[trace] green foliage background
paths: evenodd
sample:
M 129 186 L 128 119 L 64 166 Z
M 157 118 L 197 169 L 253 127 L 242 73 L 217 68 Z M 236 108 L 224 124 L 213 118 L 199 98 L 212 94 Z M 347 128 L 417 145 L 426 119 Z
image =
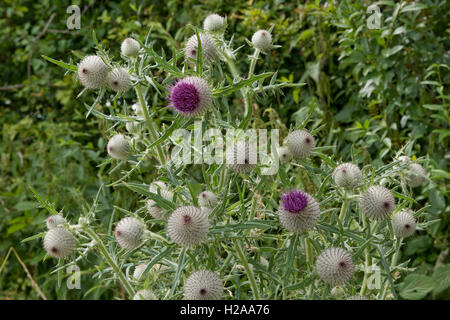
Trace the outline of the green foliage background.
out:
M 256 30 L 274 25 L 274 42 L 282 46 L 265 57 L 267 69 L 279 70 L 279 77 L 292 82 L 306 82 L 307 86 L 266 98 L 255 105 L 255 113 L 262 123 L 277 122 L 285 127 L 282 137 L 290 126 L 304 119 L 310 109 L 314 110 L 313 117 L 323 125 L 317 137 L 336 147 L 344 160 L 349 159 L 352 146 L 361 162 L 379 164 L 390 161 L 397 151 L 408 142 L 412 142 L 406 152 L 414 157 L 427 158 L 427 171 L 432 181 L 415 191 L 419 204 L 430 203 L 426 220 L 441 219 L 408 241 L 402 253 L 402 260 L 412 260 L 411 267 L 417 268 L 416 274 L 405 279 L 403 275 L 396 281 L 404 288 L 414 288 L 433 279 L 441 285 L 423 289 L 423 294 L 405 294 L 402 298 L 450 298 L 447 285 L 450 281 L 448 196 L 449 90 L 450 75 L 449 38 L 450 5 L 448 1 L 378 1 L 382 16 L 380 29 L 368 29 L 366 24 L 370 14 L 365 11 L 374 1 L 322 1 L 177 1 L 71 1 L 82 9 L 81 30 L 68 31 L 66 25 L 68 1 L 44 1 L 3 0 L 0 10 L 0 59 L 2 63 L 0 77 L 0 124 L 2 137 L 0 151 L 0 299 L 39 299 L 38 295 L 14 254 L 5 259 L 9 248 L 13 246 L 46 296 L 51 299 L 112 298 L 121 287 L 104 287 L 89 276 L 92 267 L 80 265 L 83 271 L 82 283 L 87 289 L 99 285 L 84 296 L 77 290 L 68 291 L 64 285 L 59 285 L 57 274 L 50 274 L 54 261 L 41 261 L 45 254 L 39 241 L 21 243 L 22 239 L 40 232 L 47 216 L 45 209 L 39 208 L 28 187 L 32 187 L 45 196 L 73 220 L 91 203 L 100 185 L 109 179 L 98 166 L 106 156 L 104 131 L 106 124 L 93 117 L 85 118 L 85 108 L 75 98 L 82 89 L 72 74 L 64 76 L 62 70 L 42 59 L 41 54 L 65 61 L 78 61 L 77 54 L 93 53 L 92 29 L 105 47 L 118 58 L 120 42 L 128 36 L 143 37 L 153 27 L 152 38 L 157 41 L 156 48 L 182 47 L 189 34 L 186 24 L 200 25 L 207 13 L 215 12 L 228 17 L 228 37 L 234 32 L 237 42 L 250 37 Z M 131 208 L 139 198 L 130 191 L 110 187 L 99 197 L 106 214 L 116 204 Z M 143 174 L 144 181 L 152 181 L 150 172 Z

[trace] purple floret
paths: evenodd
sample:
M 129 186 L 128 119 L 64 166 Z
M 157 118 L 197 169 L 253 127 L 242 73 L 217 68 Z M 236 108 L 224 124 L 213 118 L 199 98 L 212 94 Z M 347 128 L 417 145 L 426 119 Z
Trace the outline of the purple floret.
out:
M 308 203 L 307 196 L 304 192 L 295 190 L 292 190 L 292 191 L 288 193 L 283 195 L 281 200 L 283 208 L 287 211 L 293 213 L 297 213 L 304 209 L 307 205 Z
M 198 89 L 192 84 L 181 81 L 171 88 L 171 96 L 170 98 L 172 106 L 180 112 L 185 113 L 189 113 L 195 111 L 199 107 L 200 103 L 200 95 Z

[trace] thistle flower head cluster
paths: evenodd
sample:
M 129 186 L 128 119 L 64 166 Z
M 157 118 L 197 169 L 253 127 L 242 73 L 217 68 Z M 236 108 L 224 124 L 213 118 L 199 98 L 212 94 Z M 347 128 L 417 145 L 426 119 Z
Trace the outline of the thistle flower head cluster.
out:
M 324 250 L 317 259 L 316 264 L 316 269 L 319 276 L 322 280 L 332 285 L 339 285 L 349 281 L 352 277 L 354 272 L 354 267 L 351 254 L 347 250 L 340 248 L 335 247 Z
M 256 32 L 253 35 L 251 40 L 253 45 L 258 49 L 264 52 L 267 52 L 272 46 L 272 36 L 270 32 L 266 30 L 260 30 Z
M 209 14 L 204 20 L 203 25 L 203 29 L 209 31 L 214 32 L 223 31 L 225 28 L 225 19 L 221 16 L 217 14 Z
M 310 229 L 316 224 L 320 214 L 319 204 L 312 196 L 305 192 L 297 190 L 293 190 L 282 196 L 278 212 L 279 218 L 281 223 L 287 230 L 300 233 Z
M 144 225 L 140 221 L 135 218 L 131 217 L 126 217 L 119 221 L 115 229 L 114 234 L 117 241 L 120 247 L 126 250 L 131 250 L 135 249 L 140 246 L 142 242 L 142 238 L 144 230 Z
M 214 272 L 207 270 L 200 270 L 192 274 L 186 279 L 185 284 L 184 291 L 186 300 L 218 300 L 222 298 L 223 292 L 223 285 L 221 280 Z
M 108 68 L 101 58 L 97 56 L 85 56 L 78 66 L 78 77 L 83 86 L 89 89 L 98 89 L 104 86 L 106 82 L 108 74 Z
M 252 171 L 255 166 L 256 161 L 257 157 L 257 153 L 255 149 L 250 146 L 250 143 L 244 140 L 238 140 L 233 144 L 231 148 L 227 147 L 226 152 L 226 159 L 227 163 L 232 170 L 238 173 L 246 174 Z
M 107 81 L 109 85 L 114 91 L 119 92 L 124 92 L 131 88 L 131 80 L 130 76 L 128 72 L 125 68 L 119 67 L 121 68 L 115 68 L 113 69 L 109 72 Z
M 124 56 L 130 57 L 134 57 L 138 55 L 140 49 L 140 45 L 139 42 L 132 38 L 127 38 L 122 42 L 121 47 L 121 54 Z
M 154 293 L 150 290 L 146 289 L 141 290 L 137 291 L 133 298 L 133 300 L 158 300 Z
M 386 188 L 382 186 L 376 185 L 367 189 L 367 191 L 363 194 L 361 202 L 361 207 L 362 211 L 369 219 L 374 220 L 383 220 L 390 216 L 395 208 L 395 199 L 390 191 Z
M 410 236 L 415 233 L 416 225 L 416 221 L 411 210 L 406 210 L 404 209 L 395 214 L 392 220 L 392 224 L 395 235 L 399 238 L 405 238 Z
M 196 245 L 206 240 L 209 231 L 210 225 L 207 215 L 199 208 L 192 206 L 182 206 L 173 211 L 168 220 L 167 231 L 171 239 L 177 244 L 183 247 L 187 247 Z
M 74 237 L 71 232 L 62 227 L 54 227 L 49 230 L 45 235 L 43 240 L 44 248 L 49 255 L 56 258 L 64 258 L 68 256 L 75 250 L 76 246 L 76 241 Z
M 288 148 L 294 158 L 301 159 L 309 157 L 312 153 L 315 146 L 315 140 L 313 136 L 308 132 L 304 130 L 295 130 L 289 134 L 287 138 L 287 142 Z
M 47 227 L 49 230 L 65 224 L 66 223 L 66 219 L 60 215 L 51 215 L 51 216 L 47 218 L 46 223 Z
M 203 60 L 206 65 L 210 64 L 216 60 L 218 55 L 216 45 L 213 38 L 209 34 L 205 33 L 200 33 L 199 36 L 201 45 L 202 55 Z M 185 54 L 186 58 L 196 61 L 199 50 L 199 46 L 197 34 L 195 34 L 189 38 L 186 44 L 185 50 Z
M 212 94 L 211 89 L 207 82 L 202 78 L 193 76 L 185 78 L 177 82 L 170 88 L 169 105 L 175 108 L 178 112 L 187 117 L 199 117 L 205 114 L 212 106 Z
M 198 199 L 199 206 L 203 207 L 214 208 L 217 204 L 218 200 L 216 194 L 210 191 L 204 191 L 199 194 Z
M 128 140 L 121 134 L 117 134 L 110 138 L 107 145 L 107 150 L 110 156 L 116 159 L 120 160 L 124 160 L 128 158 L 130 151 L 130 146 Z
M 360 169 L 355 165 L 351 163 L 343 163 L 335 168 L 332 174 L 332 178 L 337 185 L 346 189 L 352 189 L 356 187 L 360 183 L 362 179 L 362 174 Z

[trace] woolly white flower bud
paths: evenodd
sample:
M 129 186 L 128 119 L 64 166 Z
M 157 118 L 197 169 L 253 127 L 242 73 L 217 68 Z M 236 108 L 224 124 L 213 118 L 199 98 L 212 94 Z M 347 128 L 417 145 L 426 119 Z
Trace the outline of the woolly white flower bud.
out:
M 76 245 L 76 241 L 72 233 L 65 229 L 61 227 L 54 227 L 48 231 L 45 235 L 43 243 L 46 251 L 50 256 L 58 258 L 62 258 L 66 257 L 72 253 L 75 249 Z
M 66 219 L 60 215 L 53 215 L 48 218 L 47 217 L 46 223 L 47 227 L 49 230 L 54 228 L 65 224 L 66 223 Z
M 139 281 L 143 280 L 144 272 L 147 266 L 146 264 L 141 264 L 137 266 L 136 266 L 134 271 L 133 276 L 137 281 Z
M 210 64 L 216 60 L 217 56 L 217 51 L 215 43 L 213 38 L 209 35 L 205 33 L 200 33 L 199 35 L 201 43 L 201 47 L 203 56 L 203 60 L 206 65 Z M 198 46 L 198 39 L 196 34 L 195 34 L 189 38 L 186 44 L 185 50 L 185 54 L 186 58 L 190 58 L 195 61 L 197 60 Z
M 193 246 L 200 243 L 205 240 L 209 231 L 210 224 L 207 216 L 200 210 L 202 209 L 192 206 L 182 206 L 173 211 L 168 220 L 167 231 L 171 239 L 177 244 L 184 247 Z
M 218 300 L 222 298 L 223 292 L 223 284 L 221 280 L 215 273 L 208 270 L 201 270 L 193 273 L 186 279 L 184 288 L 185 296 L 185 300 Z
M 144 230 L 144 226 L 140 221 L 135 218 L 131 217 L 126 217 L 119 221 L 115 229 L 115 237 L 117 241 L 121 248 L 128 250 L 132 250 L 138 247 L 141 243 Z
M 322 252 L 317 259 L 316 264 L 316 269 L 318 274 L 321 279 L 330 284 L 335 285 L 339 285 L 349 281 L 353 277 L 354 267 L 351 254 L 345 250 L 341 248 L 329 248 Z
M 140 132 L 141 128 L 140 123 L 136 121 L 129 121 L 131 122 L 126 122 L 126 130 L 130 133 L 132 134 L 136 134 Z
M 129 143 L 125 137 L 121 134 L 117 134 L 110 138 L 107 145 L 107 150 L 110 155 L 114 158 L 119 160 L 123 160 L 127 159 L 130 151 L 130 147 Z
M 332 174 L 332 177 L 335 183 L 339 186 L 348 189 L 352 189 L 360 183 L 362 179 L 362 174 L 360 169 L 355 165 L 351 163 L 343 163 L 335 168 Z
M 288 147 L 293 156 L 294 157 L 299 159 L 306 158 L 310 156 L 315 146 L 315 140 L 313 136 L 308 132 L 304 130 L 295 130 L 288 135 L 287 140 Z
M 265 30 L 260 30 L 256 32 L 255 32 L 252 37 L 252 42 L 254 46 L 264 52 L 269 50 L 271 48 L 272 44 L 272 38 L 271 33 Z
M 221 16 L 217 14 L 209 14 L 205 19 L 203 23 L 203 27 L 205 30 L 214 32 L 223 30 L 225 26 L 224 23 L 224 18 Z
M 80 81 L 86 88 L 91 89 L 97 89 L 101 87 L 105 84 L 107 78 L 108 72 L 108 68 L 101 58 L 97 56 L 87 56 L 78 64 L 78 77 Z
M 146 207 L 148 212 L 153 218 L 158 219 L 162 219 L 164 210 L 162 207 L 158 206 L 154 200 L 150 199 L 146 201 Z
M 320 210 L 318 202 L 308 193 L 301 191 L 294 190 L 289 193 L 284 195 L 281 200 L 278 211 L 279 218 L 282 225 L 289 231 L 301 233 L 314 227 L 320 215 Z
M 395 199 L 390 191 L 382 186 L 376 185 L 367 189 L 367 191 L 363 194 L 361 202 L 361 207 L 362 211 L 369 219 L 374 220 L 384 220 L 392 213 L 395 208 Z
M 133 298 L 133 300 L 158 300 L 157 298 L 152 291 L 147 289 L 144 289 L 137 292 L 136 293 Z
M 409 166 L 406 176 L 406 182 L 409 186 L 414 188 L 419 186 L 423 184 L 426 180 L 426 172 L 424 168 L 419 164 L 415 163 L 411 163 Z
M 200 193 L 198 197 L 198 202 L 201 207 L 205 207 L 214 208 L 217 204 L 218 200 L 216 195 L 213 192 L 209 191 L 204 191 Z
M 292 156 L 291 152 L 290 152 L 288 147 L 284 146 L 283 147 L 279 147 L 277 150 L 278 155 L 281 163 L 287 163 L 291 161 L 292 157 Z
M 128 90 L 131 86 L 131 80 L 130 76 L 128 72 L 125 68 L 114 68 L 108 75 L 108 83 L 109 85 L 114 91 L 119 92 L 124 92 Z
M 128 38 L 124 40 L 121 45 L 121 54 L 125 56 L 132 57 L 137 56 L 139 52 L 140 48 L 140 44 L 134 39 L 132 38 Z
M 404 209 L 395 214 L 392 220 L 392 224 L 395 235 L 399 238 L 405 238 L 410 236 L 415 233 L 416 226 L 416 222 L 411 210 L 406 210 Z
M 365 296 L 359 295 L 356 295 L 352 296 L 346 299 L 349 300 L 370 300 Z
M 255 166 L 256 162 L 257 156 L 256 148 L 250 146 L 250 142 L 242 140 L 239 140 L 230 148 L 227 147 L 226 152 L 226 161 L 229 167 L 236 172 L 245 174 L 251 172 Z

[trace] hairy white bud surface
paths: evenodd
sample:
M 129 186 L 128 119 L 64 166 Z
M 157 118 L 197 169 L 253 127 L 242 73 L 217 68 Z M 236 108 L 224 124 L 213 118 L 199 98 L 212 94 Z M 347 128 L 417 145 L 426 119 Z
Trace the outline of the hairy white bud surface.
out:
M 203 62 L 208 65 L 215 61 L 218 55 L 216 46 L 213 38 L 209 35 L 205 33 L 200 33 L 199 35 L 201 43 L 201 48 L 203 56 Z M 196 34 L 195 34 L 189 38 L 186 44 L 185 50 L 185 54 L 186 58 L 190 58 L 195 61 L 197 60 L 197 56 L 199 49 L 198 43 L 198 39 Z
M 210 225 L 207 215 L 199 208 L 192 206 L 183 206 L 176 209 L 169 217 L 167 227 L 167 231 L 171 239 L 177 244 L 184 247 L 194 246 L 206 240 L 209 231 Z
M 405 238 L 413 235 L 416 229 L 416 221 L 413 215 L 411 210 L 407 210 L 403 209 L 394 215 L 392 222 L 393 229 L 396 237 L 401 238 Z
M 386 188 L 382 186 L 376 185 L 367 189 L 367 191 L 363 194 L 361 202 L 361 208 L 363 212 L 369 219 L 378 221 L 386 219 L 392 213 L 395 208 L 395 199 L 390 191 Z
M 346 189 L 352 189 L 358 185 L 362 180 L 362 175 L 361 171 L 358 166 L 351 163 L 343 163 L 335 168 L 332 174 L 332 178 L 337 185 Z
M 107 79 L 108 73 L 108 68 L 101 58 L 97 56 L 87 56 L 78 64 L 78 77 L 83 86 L 89 89 L 96 89 L 100 88 L 105 85 Z
M 209 191 L 204 191 L 199 194 L 198 199 L 199 206 L 204 207 L 214 208 L 217 204 L 218 200 L 216 195 L 213 192 Z
M 115 237 L 120 247 L 127 250 L 132 250 L 138 247 L 142 242 L 142 238 L 144 230 L 144 225 L 140 221 L 135 218 L 131 217 L 126 217 L 120 220 L 115 229 Z
M 423 184 L 426 180 L 426 172 L 424 168 L 419 164 L 415 163 L 411 163 L 409 166 L 406 176 L 406 182 L 410 187 L 415 188 Z
M 288 135 L 287 139 L 287 143 L 288 147 L 294 158 L 301 159 L 309 157 L 312 153 L 315 146 L 315 140 L 313 136 L 308 132 L 304 130 L 295 130 Z
M 124 92 L 128 90 L 131 86 L 132 82 L 130 76 L 128 72 L 125 68 L 114 68 L 108 75 L 108 80 L 107 80 L 109 85 L 114 91 L 119 92 Z
M 205 19 L 203 23 L 203 26 L 204 30 L 210 31 L 214 32 L 221 31 L 225 28 L 225 22 L 223 17 L 217 14 L 209 14 Z
M 268 51 L 271 48 L 272 44 L 272 38 L 271 33 L 265 30 L 259 30 L 253 34 L 251 41 L 256 48 L 264 52 Z
M 51 216 L 47 218 L 46 223 L 47 227 L 49 230 L 54 228 L 60 226 L 64 225 L 66 223 L 66 219 L 60 215 L 51 215 Z
M 335 285 L 339 285 L 349 281 L 352 277 L 354 272 L 354 267 L 351 254 L 345 250 L 341 248 L 329 248 L 322 252 L 317 259 L 316 264 L 316 269 L 318 274 L 321 279 L 330 284 Z
M 279 157 L 279 159 L 281 163 L 288 163 L 291 161 L 292 157 L 292 153 L 290 152 L 288 147 L 285 146 L 277 148 L 277 152 Z
M 112 157 L 119 160 L 124 160 L 128 158 L 130 150 L 130 146 L 128 140 L 121 134 L 117 134 L 110 138 L 107 145 L 107 150 L 111 157 Z
M 75 238 L 70 231 L 67 230 L 62 227 L 56 227 L 51 229 L 45 234 L 43 242 L 44 248 L 49 255 L 56 258 L 64 258 L 68 256 L 75 250 L 76 246 L 76 242 Z
M 206 270 L 201 270 L 196 272 L 189 276 L 185 283 L 184 292 L 185 290 L 185 300 L 218 300 L 222 298 L 223 292 L 223 284 L 220 278 L 213 272 Z
M 140 44 L 134 39 L 132 38 L 128 38 L 124 40 L 121 45 L 121 54 L 128 57 L 133 57 L 138 55 L 140 48 Z

